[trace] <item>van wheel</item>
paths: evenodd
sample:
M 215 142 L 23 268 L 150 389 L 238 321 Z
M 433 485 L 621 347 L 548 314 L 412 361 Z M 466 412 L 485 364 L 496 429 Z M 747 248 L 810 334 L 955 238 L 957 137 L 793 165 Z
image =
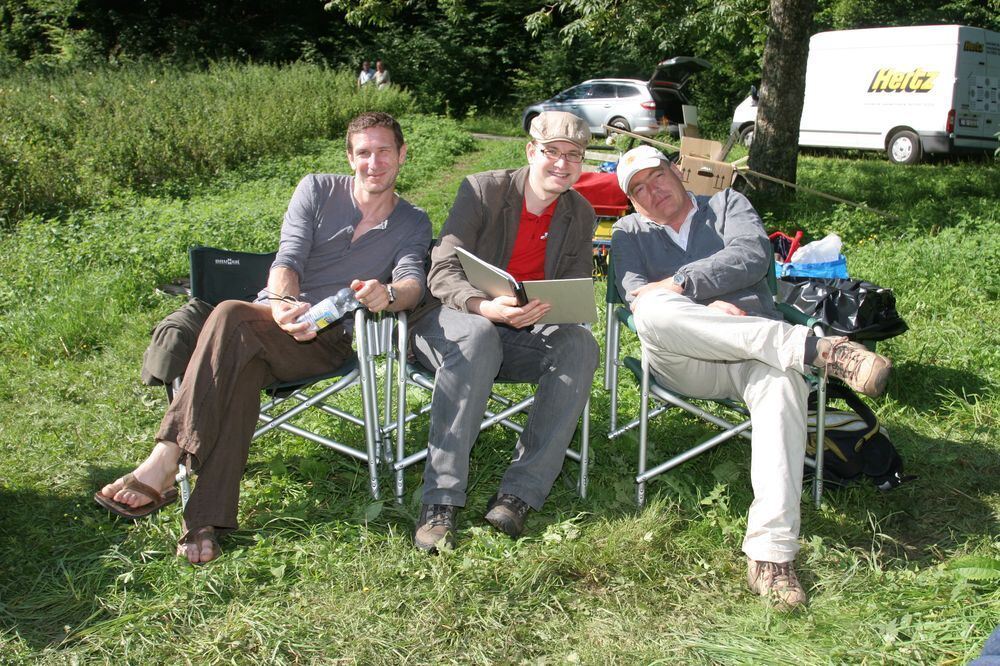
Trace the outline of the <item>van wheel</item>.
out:
M 609 121 L 608 125 L 612 127 L 626 131 L 630 131 L 631 129 L 628 122 L 624 118 L 617 117 Z
M 754 125 L 748 125 L 741 130 L 739 137 L 740 143 L 749 148 L 752 143 L 754 135 L 755 127 Z
M 532 113 L 527 116 L 524 121 L 524 131 L 529 133 L 530 129 L 531 122 L 540 114 L 536 113 Z
M 920 161 L 922 154 L 922 149 L 917 135 L 913 132 L 909 130 L 902 130 L 892 135 L 890 139 L 887 148 L 887 156 L 891 162 L 899 164 L 914 164 Z

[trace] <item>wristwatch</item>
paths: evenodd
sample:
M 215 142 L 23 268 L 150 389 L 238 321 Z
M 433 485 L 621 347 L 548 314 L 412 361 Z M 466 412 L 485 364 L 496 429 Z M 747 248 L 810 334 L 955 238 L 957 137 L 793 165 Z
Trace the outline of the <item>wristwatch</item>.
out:
M 679 287 L 683 291 L 687 282 L 687 277 L 683 274 L 678 272 L 673 275 L 672 279 L 673 283 Z
M 385 284 L 386 289 L 388 298 L 388 303 L 391 304 L 396 300 L 395 292 L 391 284 Z

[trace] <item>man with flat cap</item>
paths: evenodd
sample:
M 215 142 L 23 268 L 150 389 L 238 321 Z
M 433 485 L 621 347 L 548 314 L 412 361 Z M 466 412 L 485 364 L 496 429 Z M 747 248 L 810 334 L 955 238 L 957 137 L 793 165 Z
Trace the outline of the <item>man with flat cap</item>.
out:
M 466 504 L 470 453 L 478 434 L 493 382 L 497 379 L 536 383 L 535 401 L 513 457 L 488 508 L 485 518 L 490 525 L 514 538 L 521 534 L 529 509 L 540 509 L 561 469 L 567 449 L 589 395 L 600 351 L 590 331 L 579 325 L 537 325 L 550 306 L 534 300 L 520 307 L 513 297 L 492 298 L 469 283 L 455 250 L 460 247 L 512 274 L 517 280 L 583 278 L 591 276 L 594 209 L 572 186 L 578 180 L 590 132 L 584 120 L 564 112 L 544 112 L 532 121 L 526 150 L 527 166 L 514 170 L 500 170 L 475 174 L 464 179 L 431 257 L 432 263 L 428 278 L 429 303 L 415 318 L 413 347 L 418 361 L 436 372 L 421 509 L 414 540 L 416 548 L 434 553 L 441 544 L 454 545 L 458 509 Z
M 841 337 L 815 337 L 809 328 L 781 321 L 766 280 L 773 254 L 760 218 L 744 195 L 728 188 L 710 197 L 685 192 L 679 170 L 654 148 L 644 145 L 622 155 L 617 172 L 619 184 L 637 211 L 615 223 L 611 242 L 620 295 L 631 305 L 638 334 L 658 383 L 691 397 L 740 400 L 748 406 L 752 423 L 751 483 L 754 491 L 743 548 L 748 560 L 748 582 L 753 592 L 772 598 L 783 609 L 803 605 L 807 600 L 792 563 L 799 549 L 800 503 L 806 437 L 807 385 L 802 376 L 812 367 L 826 367 L 828 374 L 867 396 L 884 392 L 891 367 L 889 360 Z

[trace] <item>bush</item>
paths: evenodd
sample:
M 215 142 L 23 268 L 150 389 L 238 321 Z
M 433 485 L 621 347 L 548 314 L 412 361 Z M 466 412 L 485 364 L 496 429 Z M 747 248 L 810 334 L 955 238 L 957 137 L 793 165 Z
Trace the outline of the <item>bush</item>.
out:
M 188 72 L 149 66 L 120 69 L 72 70 L 42 74 L 21 71 L 0 81 L 0 228 L 11 228 L 27 214 L 52 215 L 95 203 L 124 190 L 144 192 L 196 182 L 267 155 L 290 155 L 301 149 L 307 139 L 339 137 L 352 117 L 366 110 L 382 110 L 399 115 L 411 109 L 411 98 L 404 90 L 357 90 L 353 75 L 302 64 L 280 67 L 228 63 Z

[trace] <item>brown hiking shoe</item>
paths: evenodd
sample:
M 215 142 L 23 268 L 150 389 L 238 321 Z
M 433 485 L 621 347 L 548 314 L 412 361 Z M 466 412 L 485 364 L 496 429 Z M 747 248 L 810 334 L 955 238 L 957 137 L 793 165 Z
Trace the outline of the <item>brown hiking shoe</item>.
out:
M 523 531 L 525 519 L 531 507 L 518 497 L 511 494 L 501 494 L 491 497 L 485 518 L 492 526 L 513 538 L 517 538 Z
M 750 588 L 757 594 L 772 599 L 778 607 L 784 610 L 789 610 L 806 604 L 807 598 L 803 588 L 797 578 L 792 562 L 777 563 L 753 560 L 747 557 L 748 565 L 747 579 Z
M 456 544 L 455 536 L 458 507 L 448 505 L 430 504 L 423 504 L 414 537 L 414 544 L 416 548 L 429 553 L 437 553 L 440 547 L 454 548 Z
M 892 365 L 890 359 L 869 350 L 861 344 L 849 341 L 846 337 L 828 337 L 820 339 L 817 349 L 816 367 L 826 367 L 829 376 L 839 379 L 859 393 L 872 397 L 880 396 L 885 390 Z

